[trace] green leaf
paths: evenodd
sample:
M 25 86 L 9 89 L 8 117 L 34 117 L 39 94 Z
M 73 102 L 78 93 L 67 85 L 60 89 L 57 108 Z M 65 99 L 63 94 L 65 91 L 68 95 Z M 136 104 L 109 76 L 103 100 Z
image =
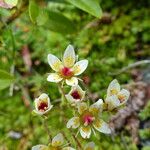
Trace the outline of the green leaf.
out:
M 11 6 L 16 6 L 18 2 L 18 0 L 4 0 L 4 2 Z
M 39 8 L 37 4 L 36 4 L 34 0 L 30 0 L 29 5 L 29 9 L 28 7 L 29 11 L 29 16 L 32 22 L 35 24 L 37 20 L 37 18 L 39 14 Z
M 101 18 L 102 14 L 102 10 L 100 6 L 98 1 L 96 0 L 67 0 L 68 2 L 81 9 L 86 12 L 87 12 L 92 15 L 96 17 Z
M 0 70 L 0 90 L 7 88 L 9 85 L 10 87 L 10 84 L 14 81 L 14 77 L 7 72 L 3 71 L 5 70 Z
M 62 33 L 63 34 L 67 34 L 72 33 L 76 31 L 76 27 L 75 26 L 68 18 L 64 16 L 60 13 L 51 11 L 48 11 L 48 14 L 49 18 L 47 24 L 48 28 L 53 31 L 56 32 Z
M 37 18 L 37 24 L 38 26 L 42 26 L 42 25 L 46 24 L 46 23 L 48 19 L 48 14 L 46 10 L 44 9 L 40 9 L 39 12 L 39 16 Z

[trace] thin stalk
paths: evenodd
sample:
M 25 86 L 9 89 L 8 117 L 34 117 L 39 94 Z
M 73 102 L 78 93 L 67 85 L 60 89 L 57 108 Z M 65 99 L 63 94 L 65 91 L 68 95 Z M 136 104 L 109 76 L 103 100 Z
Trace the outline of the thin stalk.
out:
M 60 99 L 62 99 L 61 104 L 61 106 L 64 106 L 66 101 L 66 98 L 63 86 L 59 83 L 58 82 L 58 87 L 61 94 L 62 94 L 62 98 Z
M 47 134 L 48 134 L 49 138 L 49 142 L 53 141 L 52 140 L 52 137 L 50 133 L 50 131 L 48 127 L 47 117 L 43 117 L 43 125 Z

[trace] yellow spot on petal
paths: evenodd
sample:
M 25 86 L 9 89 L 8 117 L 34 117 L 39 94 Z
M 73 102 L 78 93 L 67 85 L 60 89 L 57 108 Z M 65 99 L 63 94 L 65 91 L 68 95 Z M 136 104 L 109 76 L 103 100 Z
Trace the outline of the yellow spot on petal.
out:
M 115 95 L 119 92 L 115 89 L 111 89 L 110 92 L 111 95 Z
M 74 62 L 74 61 L 73 57 L 69 56 L 67 57 L 66 57 L 64 62 L 65 64 L 65 66 L 72 66 Z
M 98 118 L 97 121 L 96 119 L 94 123 L 97 128 L 100 128 L 102 124 L 102 120 L 101 122 Z
M 81 67 L 79 65 L 75 65 L 77 66 L 74 66 L 73 70 L 74 68 L 74 72 L 75 74 L 80 72 L 81 71 Z
M 53 64 L 53 68 L 55 68 L 55 70 L 60 70 L 60 69 L 62 65 L 60 61 L 58 61 Z

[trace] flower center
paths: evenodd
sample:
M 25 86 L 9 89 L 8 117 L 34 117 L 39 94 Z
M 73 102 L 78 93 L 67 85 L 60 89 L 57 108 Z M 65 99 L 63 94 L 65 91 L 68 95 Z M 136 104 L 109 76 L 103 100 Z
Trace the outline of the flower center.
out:
M 40 103 L 38 107 L 39 112 L 40 111 L 44 111 L 48 108 L 48 104 L 45 102 L 40 102 Z
M 84 125 L 86 126 L 92 124 L 95 118 L 90 114 L 87 114 L 83 115 L 83 119 L 82 117 Z
M 74 99 L 81 99 L 80 93 L 76 90 L 72 92 L 71 95 Z
M 71 68 L 65 67 L 63 69 L 62 67 L 61 74 L 62 76 L 66 78 L 69 78 L 73 76 L 73 72 Z
M 123 102 L 125 100 L 125 96 L 123 95 L 118 95 L 118 98 L 120 102 Z

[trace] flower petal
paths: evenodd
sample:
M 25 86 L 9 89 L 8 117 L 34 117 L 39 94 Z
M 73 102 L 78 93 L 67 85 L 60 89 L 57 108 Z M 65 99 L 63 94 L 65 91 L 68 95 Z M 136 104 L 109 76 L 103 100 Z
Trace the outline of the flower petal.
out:
M 124 89 L 123 89 L 118 93 L 117 97 L 118 95 L 119 102 L 120 100 L 121 105 L 125 103 L 127 103 L 125 102 L 129 99 L 130 93 L 128 90 Z
M 62 150 L 76 150 L 74 148 L 70 147 L 66 147 L 62 148 Z
M 63 63 L 65 67 L 72 67 L 74 65 L 75 61 L 75 53 L 74 49 L 72 45 L 68 45 L 64 53 L 63 59 Z
M 52 69 L 57 72 L 60 71 L 60 70 L 63 66 L 61 61 L 54 55 L 50 54 L 48 54 L 48 62 Z
M 47 81 L 51 82 L 55 82 L 56 83 L 60 82 L 63 78 L 61 77 L 56 73 L 50 73 L 48 77 L 47 76 Z
M 75 75 L 79 75 L 84 72 L 88 65 L 88 60 L 80 60 L 82 61 L 78 61 L 73 67 L 73 70 Z
M 39 97 L 38 99 L 41 100 L 46 100 L 48 104 L 49 107 L 50 105 L 50 100 L 49 96 L 45 93 L 42 93 Z
M 66 79 L 66 84 L 70 86 L 74 86 L 78 85 L 78 79 L 75 77 L 73 77 L 69 79 Z
M 105 101 L 106 105 L 107 103 L 108 110 L 113 110 L 113 109 L 118 107 L 120 104 L 120 102 L 117 96 L 116 95 L 112 95 L 114 96 L 107 97 Z
M 57 146 L 61 146 L 63 144 L 64 140 L 64 138 L 62 134 L 60 133 L 56 135 L 52 140 L 52 146 L 57 147 Z
M 37 146 L 33 146 L 31 150 L 47 150 L 48 148 L 48 146 L 42 145 L 35 145 Z
M 109 125 L 107 123 L 100 119 L 96 119 L 93 124 L 94 128 L 100 132 L 107 134 L 110 134 L 111 132 Z
M 86 144 L 84 150 L 94 150 L 95 146 L 95 143 L 94 142 L 90 142 Z
M 109 85 L 107 91 L 107 96 L 117 95 L 120 90 L 120 85 L 116 79 L 114 79 Z
M 79 103 L 78 106 L 78 110 L 79 114 L 81 114 L 85 111 L 88 109 L 86 108 L 88 108 L 86 103 Z
M 93 113 L 94 115 L 98 115 L 102 110 L 103 106 L 103 101 L 104 100 L 100 99 L 99 100 L 90 106 L 89 111 Z
M 74 117 L 70 119 L 67 123 L 67 128 L 74 128 L 74 129 L 79 127 L 80 123 L 80 121 L 79 117 Z
M 85 95 L 85 91 L 83 91 L 79 85 L 75 86 L 72 86 L 71 91 L 66 95 L 66 99 L 71 103 L 75 103 L 73 104 L 80 102 L 84 99 Z
M 83 138 L 90 138 L 91 133 L 91 129 L 90 126 L 85 126 L 87 127 L 83 126 L 80 128 L 80 133 Z

